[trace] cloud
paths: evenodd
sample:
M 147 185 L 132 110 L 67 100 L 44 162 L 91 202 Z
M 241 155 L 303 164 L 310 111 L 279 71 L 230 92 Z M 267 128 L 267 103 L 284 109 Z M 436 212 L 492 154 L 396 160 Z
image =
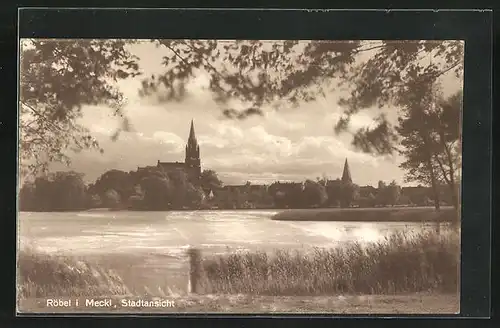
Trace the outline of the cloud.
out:
M 216 136 L 212 136 L 202 135 L 197 138 L 200 146 L 201 147 L 205 146 L 210 147 L 214 147 L 219 149 L 223 149 L 229 145 L 229 140 Z
M 265 129 L 265 124 L 246 127 L 231 126 L 227 123 L 211 124 L 212 135 L 203 135 L 199 136 L 202 159 L 202 164 L 215 170 L 225 177 L 232 176 L 231 181 L 235 180 L 237 176 L 252 175 L 254 180 L 256 175 L 261 175 L 260 179 L 269 181 L 279 177 L 294 180 L 303 180 L 305 176 L 312 179 L 325 173 L 331 173 L 341 170 L 346 157 L 352 163 L 362 163 L 367 167 L 374 167 L 378 165 L 378 161 L 372 156 L 354 151 L 333 135 L 321 135 L 313 136 L 309 135 L 291 138 L 287 136 L 268 132 L 272 125 Z
M 98 138 L 105 151 L 104 155 L 93 153 L 78 155 L 78 168 L 93 176 L 100 168 L 106 167 L 127 170 L 135 170 L 138 166 L 153 165 L 157 160 L 166 161 L 182 161 L 189 131 L 190 120 L 194 117 L 196 134 L 200 147 L 201 159 L 203 169 L 216 169 L 225 183 L 237 183 L 247 181 L 303 180 L 307 178 L 313 179 L 324 174 L 335 178 L 340 176 L 345 158 L 349 160 L 353 176 L 362 181 L 375 181 L 384 175 L 393 177 L 398 164 L 355 151 L 350 147 L 348 136 L 338 136 L 333 133 L 332 120 L 333 114 L 327 110 L 309 111 L 294 111 L 276 112 L 264 117 L 257 117 L 244 120 L 222 120 L 211 111 L 204 112 L 197 108 L 192 110 L 187 104 L 182 105 L 176 104 L 179 108 L 173 109 L 156 106 L 135 106 L 127 109 L 135 132 L 123 132 L 115 143 L 110 141 L 110 135 L 118 123 L 104 115 L 103 110 L 93 111 L 97 120 L 87 119 L 93 132 Z M 388 173 L 379 173 L 385 169 Z
M 294 117 L 291 115 L 280 115 L 277 111 L 272 111 L 267 114 L 266 118 L 268 119 L 269 124 L 272 124 L 276 128 L 284 132 L 297 132 L 306 129 L 306 124 L 302 121 L 294 120 Z
M 363 112 L 352 116 L 350 120 L 350 125 L 351 131 L 357 131 L 358 129 L 365 128 L 372 128 L 376 126 L 376 122 L 374 117 L 365 112 Z
M 269 156 L 286 157 L 292 155 L 294 151 L 292 142 L 288 138 L 284 136 L 275 135 L 270 133 L 262 126 L 256 126 L 251 128 L 247 131 L 245 140 L 249 145 L 258 149 L 260 148 L 260 151 L 269 155 Z
M 90 129 L 100 142 L 105 151 L 104 155 L 94 152 L 84 152 L 74 156 L 75 165 L 92 176 L 101 170 L 116 168 L 134 171 L 138 166 L 153 165 L 158 161 L 184 161 L 184 148 L 188 137 L 190 120 L 194 119 L 196 133 L 200 146 L 202 168 L 216 170 L 227 184 L 247 181 L 300 180 L 317 177 L 325 173 L 333 177 L 341 176 L 344 159 L 348 158 L 355 182 L 364 184 L 388 177 L 392 180 L 402 173 L 396 163 L 355 151 L 350 146 L 351 137 L 348 133 L 336 136 L 332 128 L 344 110 L 337 105 L 340 92 L 332 92 L 325 97 L 308 103 L 301 104 L 299 108 L 263 108 L 264 116 L 254 115 L 242 120 L 224 118 L 222 111 L 226 108 L 233 108 L 238 111 L 249 107 L 241 101 L 231 101 L 221 108 L 206 90 L 209 84 L 209 76 L 196 73 L 196 77 L 188 83 L 189 97 L 181 102 L 153 104 L 137 96 L 141 78 L 162 72 L 161 59 L 165 52 L 150 45 L 136 47 L 134 51 L 141 59 L 141 66 L 146 73 L 138 78 L 120 82 L 120 89 L 129 101 L 125 111 L 134 131 L 121 133 L 116 143 L 109 140 L 121 121 L 113 115 L 110 109 L 100 106 L 85 106 L 81 123 Z M 354 128 L 369 126 L 380 111 L 373 109 L 354 115 L 351 122 Z
M 172 147 L 172 148 L 175 152 L 179 152 L 183 150 L 185 146 L 185 142 L 182 138 L 175 134 L 170 132 L 162 131 L 156 131 L 155 133 L 154 131 L 152 138 L 153 140 L 158 142 L 162 145 L 167 145 Z
M 116 132 L 116 128 L 113 128 L 104 126 L 97 124 L 92 124 L 89 129 L 91 132 L 103 135 L 110 137 Z

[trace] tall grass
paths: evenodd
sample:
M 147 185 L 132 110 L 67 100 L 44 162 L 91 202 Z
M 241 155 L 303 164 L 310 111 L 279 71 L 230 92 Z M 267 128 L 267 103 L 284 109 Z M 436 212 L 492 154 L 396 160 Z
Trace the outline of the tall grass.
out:
M 458 235 L 441 236 L 430 232 L 414 236 L 403 233 L 394 234 L 382 242 L 363 246 L 357 243 L 334 249 L 316 249 L 311 253 L 284 251 L 280 250 L 271 255 L 262 252 L 225 255 L 203 260 L 200 272 L 200 286 L 204 293 L 235 293 L 269 295 L 332 295 L 341 293 L 360 294 L 390 294 L 431 291 L 436 292 L 457 293 L 459 283 L 459 255 L 460 251 Z
M 18 255 L 18 280 L 17 282 L 19 298 L 41 297 L 64 297 L 87 296 L 94 297 L 116 295 L 128 295 L 130 292 L 123 282 L 121 277 L 111 270 L 104 270 L 98 265 L 83 261 L 67 256 L 56 256 L 38 253 L 31 248 L 27 248 L 20 251 Z
M 316 249 L 312 252 L 290 251 L 279 250 L 272 254 L 262 252 L 230 254 L 203 258 L 200 250 L 189 250 L 190 270 L 191 291 L 200 294 L 241 294 L 287 296 L 313 296 L 343 294 L 390 294 L 429 291 L 445 293 L 456 293 L 459 285 L 459 239 L 457 234 L 449 235 L 438 235 L 434 233 L 425 233 L 415 236 L 399 233 L 391 236 L 382 242 L 366 245 L 354 244 L 332 249 Z M 67 256 L 55 256 L 39 253 L 31 249 L 27 249 L 19 251 L 18 262 L 18 298 L 49 297 L 66 297 L 89 296 L 94 297 L 118 295 L 141 296 L 141 291 L 124 282 L 122 278 L 112 270 L 105 269 L 99 264 Z M 132 277 L 126 281 L 142 284 Z M 163 288 L 169 286 L 157 286 Z

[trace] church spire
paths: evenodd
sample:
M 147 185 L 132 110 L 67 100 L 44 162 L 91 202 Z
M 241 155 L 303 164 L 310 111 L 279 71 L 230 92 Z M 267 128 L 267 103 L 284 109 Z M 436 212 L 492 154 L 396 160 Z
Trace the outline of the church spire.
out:
M 196 138 L 194 128 L 194 121 L 192 118 L 191 123 L 189 136 L 189 140 L 196 140 Z
M 185 165 L 193 172 L 195 177 L 199 178 L 201 171 L 200 149 L 198 143 L 196 139 L 194 127 L 194 122 L 192 119 L 190 128 L 189 137 L 186 146 L 185 161 Z
M 347 158 L 346 158 L 343 171 L 342 178 L 341 177 L 342 182 L 347 183 L 352 183 L 351 175 L 348 163 Z
M 194 122 L 192 119 L 190 129 L 188 140 L 186 147 L 186 158 L 196 158 L 200 155 L 195 153 L 199 152 L 199 148 L 195 134 L 194 126 Z

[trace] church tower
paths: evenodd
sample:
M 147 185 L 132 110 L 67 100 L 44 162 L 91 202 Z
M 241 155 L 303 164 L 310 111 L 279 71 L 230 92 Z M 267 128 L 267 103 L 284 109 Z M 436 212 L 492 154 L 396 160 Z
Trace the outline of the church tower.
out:
M 194 124 L 193 120 L 191 120 L 191 124 L 189 136 L 188 141 L 186 147 L 185 160 L 185 164 L 190 172 L 198 179 L 201 175 L 201 168 L 200 151 L 198 143 L 195 135 Z
M 347 158 L 346 158 L 345 162 L 342 176 L 341 181 L 344 183 L 352 183 L 351 175 L 348 163 Z

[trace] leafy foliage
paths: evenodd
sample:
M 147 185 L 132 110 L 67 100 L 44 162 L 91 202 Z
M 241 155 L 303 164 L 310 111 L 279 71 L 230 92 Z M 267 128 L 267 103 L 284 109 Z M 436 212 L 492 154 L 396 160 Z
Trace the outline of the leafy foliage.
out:
M 369 107 L 376 106 L 387 109 L 393 107 L 399 108 L 411 106 L 415 103 L 415 97 L 422 96 L 425 91 L 430 92 L 429 88 L 439 82 L 439 78 L 451 71 L 458 77 L 463 75 L 463 61 L 464 47 L 462 41 L 384 41 L 372 46 L 374 53 L 371 58 L 356 66 L 352 67 L 350 78 L 343 82 L 352 84 L 350 96 L 343 99 L 340 104 L 346 107 L 344 115 L 336 125 L 336 131 L 341 132 L 347 129 L 350 118 L 361 110 Z M 395 149 L 394 145 L 397 139 L 397 135 L 382 112 L 375 128 L 362 128 L 354 135 L 353 144 L 364 151 L 382 154 L 392 154 Z
M 82 105 L 104 104 L 112 108 L 115 115 L 123 118 L 123 128 L 128 128 L 128 122 L 123 115 L 122 108 L 126 101 L 113 83 L 117 80 L 137 76 L 139 68 L 135 57 L 128 52 L 125 47 L 128 41 L 120 40 L 54 40 L 30 39 L 22 41 L 20 59 L 20 100 L 19 104 L 20 120 L 20 155 L 22 173 L 31 173 L 36 174 L 46 172 L 49 163 L 54 161 L 67 163 L 71 162 L 66 150 L 79 151 L 90 148 L 99 149 L 99 145 L 86 128 L 78 124 L 77 120 L 82 114 Z
M 44 177 L 38 177 L 32 182 L 27 183 L 20 189 L 20 209 L 24 211 L 60 211 L 82 209 L 87 206 L 87 202 L 86 187 L 81 174 L 72 171 L 70 172 L 57 172 Z
M 321 206 L 328 200 L 328 196 L 325 187 L 319 183 L 311 180 L 306 180 L 304 184 L 304 188 L 302 196 L 304 200 L 304 205 L 311 207 Z
M 187 175 L 177 171 L 167 172 L 160 168 L 150 167 L 129 172 L 114 170 L 106 172 L 93 183 L 86 187 L 81 174 L 74 172 L 57 172 L 44 177 L 40 177 L 31 182 L 26 182 L 20 190 L 20 210 L 25 211 L 70 211 L 104 207 L 115 209 L 160 210 L 197 209 L 217 207 L 223 209 L 268 208 L 363 207 L 370 207 L 394 205 L 412 205 L 425 206 L 432 205 L 431 199 L 435 201 L 436 196 L 431 188 L 421 186 L 400 188 L 394 181 L 389 184 L 379 181 L 378 188 L 367 186 L 360 187 L 355 184 L 343 182 L 339 179 L 333 180 L 326 179 L 317 181 L 307 180 L 303 183 L 276 182 L 270 185 L 254 185 L 248 182 L 244 185 L 236 186 L 227 186 L 211 190 L 215 193 L 209 198 L 201 184 L 190 180 Z M 447 186 L 438 186 L 438 197 L 444 205 L 453 203 L 453 196 Z M 218 175 L 213 170 L 210 176 Z
M 278 106 L 289 103 L 296 104 L 302 101 L 310 101 L 326 91 L 320 83 L 346 73 L 348 65 L 354 63 L 354 56 L 359 46 L 359 41 L 328 42 L 290 41 L 263 41 L 253 40 L 249 41 L 239 40 L 235 41 L 199 40 L 156 40 L 157 45 L 170 51 L 163 60 L 166 71 L 160 75 L 151 77 L 143 81 L 142 93 L 144 96 L 157 95 L 160 101 L 180 101 L 187 96 L 186 84 L 199 73 L 208 77 L 209 81 L 208 89 L 212 92 L 216 101 L 224 107 L 223 114 L 229 118 L 243 119 L 252 115 L 263 115 L 263 106 Z M 239 110 L 227 107 L 232 99 L 237 99 L 247 105 L 245 109 Z
M 172 184 L 167 175 L 163 174 L 160 172 L 156 172 L 141 179 L 140 184 L 141 188 L 144 192 L 144 197 L 143 201 L 146 208 L 157 209 L 164 209 L 168 208 L 171 204 L 172 192 Z
M 417 181 L 433 187 L 438 195 L 438 185 L 448 185 L 453 196 L 453 206 L 458 207 L 458 189 L 457 185 L 460 180 L 461 154 L 460 118 L 462 107 L 462 92 L 460 91 L 452 95 L 447 99 L 443 99 L 439 91 L 427 92 L 416 100 L 412 107 L 407 107 L 403 110 L 403 114 L 400 118 L 397 130 L 402 138 L 401 143 L 403 147 L 400 152 L 406 159 L 400 166 L 406 171 L 406 178 L 407 182 Z
M 355 184 L 351 183 L 343 183 L 341 186 L 342 194 L 340 203 L 342 208 L 343 207 L 350 207 L 359 197 L 359 188 L 360 187 Z
M 383 181 L 379 181 L 378 186 L 377 194 L 375 197 L 377 204 L 385 206 L 389 205 L 393 206 L 397 204 L 400 199 L 401 195 L 401 188 L 394 180 L 387 186 Z
M 352 143 L 357 149 L 382 155 L 394 153 L 401 138 L 403 143 L 416 145 L 419 138 L 412 130 L 422 120 L 421 111 L 432 91 L 430 87 L 438 84 L 443 76 L 453 73 L 459 78 L 463 74 L 463 41 L 241 41 L 192 40 L 150 40 L 166 51 L 163 61 L 165 71 L 143 80 L 141 94 L 146 97 L 155 96 L 161 101 L 181 101 L 189 95 L 187 85 L 193 78 L 202 75 L 208 78 L 207 88 L 221 107 L 222 115 L 230 119 L 243 119 L 255 115 L 264 115 L 267 108 L 284 109 L 317 99 L 334 90 L 346 95 L 339 104 L 345 111 L 335 126 L 335 133 L 342 133 L 349 130 L 351 118 L 361 110 L 375 106 L 382 110 L 373 127 L 363 127 L 354 133 Z M 127 101 L 116 87 L 116 81 L 140 75 L 137 59 L 127 49 L 127 44 L 135 42 L 130 40 L 31 40 L 23 40 L 21 51 L 20 100 L 20 152 L 22 173 L 28 171 L 36 174 L 47 170 L 48 163 L 55 161 L 69 163 L 68 151 L 80 151 L 84 149 L 99 149 L 99 145 L 87 129 L 76 122 L 82 114 L 82 106 L 103 104 L 114 109 L 114 113 L 123 120 L 122 128 L 113 135 L 116 140 L 121 130 L 130 130 L 131 126 L 121 110 Z M 457 95 L 448 105 L 441 104 L 439 114 L 427 114 L 427 119 L 442 122 L 445 128 L 437 138 L 443 145 L 432 149 L 432 159 L 427 168 L 403 167 L 418 181 L 432 180 L 430 171 L 439 171 L 442 179 L 451 186 L 458 163 L 459 144 L 455 142 L 459 127 L 455 120 L 461 95 Z M 407 119 L 396 127 L 389 123 L 388 114 L 399 109 L 406 111 Z M 410 162 L 416 161 L 418 155 L 402 152 Z M 243 109 L 233 108 L 233 99 L 243 104 Z
M 180 209 L 185 207 L 192 208 L 197 208 L 202 204 L 205 199 L 204 192 L 199 184 L 195 184 L 190 180 L 188 175 L 183 172 L 177 170 L 166 172 L 161 169 L 155 169 L 141 170 L 141 179 L 137 181 L 142 191 L 138 194 L 143 194 L 143 202 L 142 206 L 146 209 L 160 210 L 171 209 Z
M 268 189 L 274 200 L 274 204 L 279 208 L 301 208 L 305 204 L 303 191 L 305 186 L 301 183 L 286 182 L 284 183 L 278 181 L 270 185 Z
M 134 192 L 134 184 L 129 174 L 126 172 L 114 169 L 106 172 L 99 177 L 93 185 L 89 187 L 90 192 L 100 195 L 104 195 L 106 191 L 112 189 L 118 193 L 121 199 L 126 199 L 131 196 Z
M 247 105 L 243 110 L 228 108 L 223 109 L 224 116 L 235 119 L 243 119 L 252 115 L 262 115 L 265 107 L 283 108 L 317 99 L 333 89 L 349 93 L 338 103 L 346 110 L 335 126 L 335 131 L 340 134 L 348 129 L 351 117 L 361 110 L 375 106 L 391 110 L 408 105 L 412 101 L 408 97 L 409 92 L 432 84 L 451 71 L 459 78 L 463 73 L 463 42 L 459 41 L 300 41 L 241 41 L 155 40 L 158 46 L 170 51 L 164 58 L 165 73 L 144 80 L 141 92 L 144 96 L 157 95 L 160 101 L 181 101 L 188 95 L 186 85 L 195 76 L 201 74 L 209 78 L 209 89 L 213 94 L 215 100 L 223 106 L 229 105 L 231 100 L 236 99 Z M 353 135 L 353 145 L 366 152 L 381 154 L 392 154 L 398 136 L 382 111 L 373 128 L 363 127 Z
M 222 182 L 219 178 L 216 172 L 212 170 L 204 170 L 201 174 L 200 180 L 200 184 L 203 189 L 206 190 L 215 190 L 221 187 L 222 187 L 223 183 Z
M 104 194 L 103 201 L 103 205 L 104 205 L 109 208 L 113 208 L 112 209 L 116 208 L 120 205 L 121 201 L 120 195 L 117 191 L 113 189 L 108 189 Z

